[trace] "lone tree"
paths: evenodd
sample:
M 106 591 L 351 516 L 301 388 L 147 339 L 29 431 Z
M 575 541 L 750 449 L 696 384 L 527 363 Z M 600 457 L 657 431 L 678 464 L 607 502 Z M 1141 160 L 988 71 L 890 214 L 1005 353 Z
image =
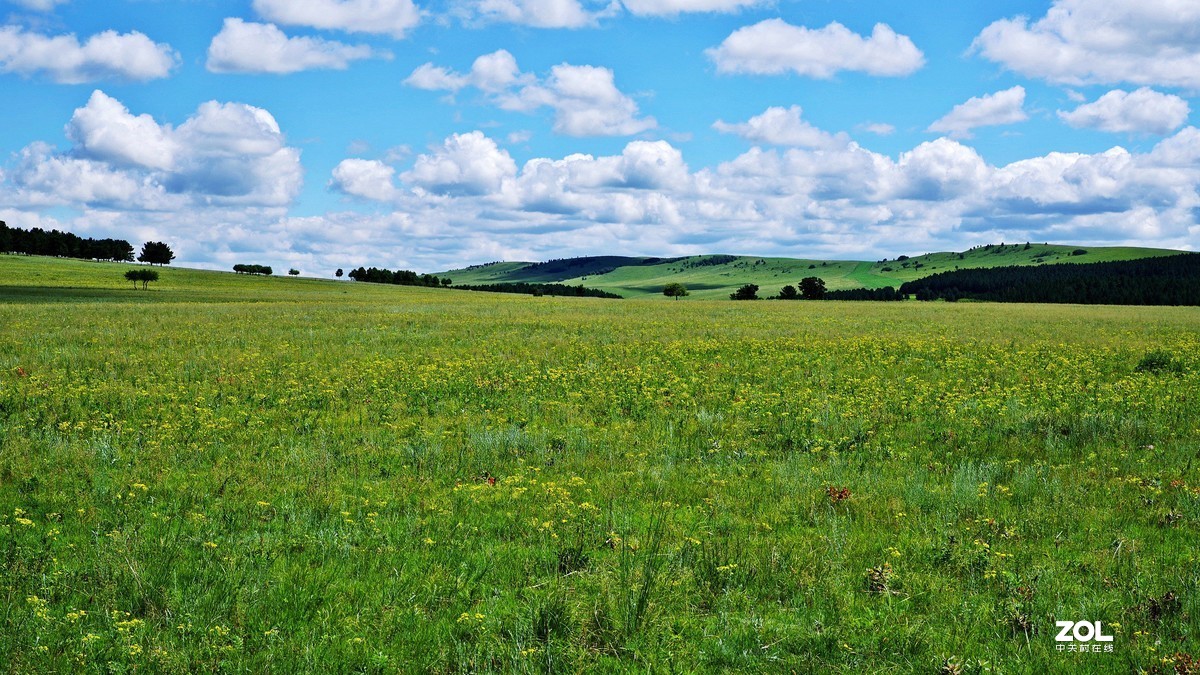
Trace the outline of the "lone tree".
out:
M 344 274 L 343 269 L 339 268 L 338 268 L 335 273 L 335 277 L 340 278 L 342 278 Z
M 137 283 L 141 282 L 143 290 L 146 290 L 149 282 L 157 281 L 159 278 L 159 274 L 157 271 L 145 269 L 132 269 L 126 271 L 124 275 L 125 279 L 130 281 L 134 284 L 134 288 L 137 289 Z
M 672 297 L 677 300 L 681 297 L 689 296 L 689 291 L 683 283 L 673 282 L 665 285 L 662 292 L 665 297 Z
M 791 285 L 785 285 L 780 291 L 776 299 L 787 300 L 795 300 L 801 298 L 796 288 Z
M 291 268 L 287 273 L 291 276 L 298 276 L 300 273 L 299 269 Z
M 825 282 L 821 279 L 817 277 L 808 277 L 801 280 L 800 285 L 800 292 L 803 298 L 807 300 L 819 300 L 824 297 L 826 290 Z
M 176 256 L 168 245 L 162 242 L 144 242 L 141 252 L 137 259 L 140 262 L 163 265 L 169 264 Z
M 759 286 L 755 284 L 746 284 L 730 295 L 731 300 L 759 300 L 757 293 Z

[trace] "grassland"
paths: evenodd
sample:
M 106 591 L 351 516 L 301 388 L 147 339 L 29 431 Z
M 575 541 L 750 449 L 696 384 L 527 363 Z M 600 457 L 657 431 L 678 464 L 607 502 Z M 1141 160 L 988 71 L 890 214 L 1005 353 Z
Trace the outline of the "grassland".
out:
M 1200 311 L 1194 309 L 920 303 L 822 303 L 646 302 L 528 297 L 162 269 L 162 281 L 144 293 L 119 280 L 123 265 L 0 256 L 0 633 L 0 662 L 8 672 L 1106 672 L 1175 672 L 1200 650 Z M 1111 654 L 1057 652 L 1055 620 L 1099 620 L 1115 637 Z M 1139 373 L 1138 362 L 1158 350 L 1173 367 Z
M 512 282 L 548 282 L 593 287 L 632 298 L 658 294 L 668 282 L 684 283 L 696 298 L 722 299 L 742 285 L 752 283 L 761 286 L 761 295 L 774 295 L 784 285 L 798 286 L 801 279 L 811 276 L 823 278 L 829 290 L 860 288 L 898 287 L 902 283 L 942 271 L 1005 266 L 1106 262 L 1176 254 L 1181 251 L 1130 247 L 1089 247 L 1083 250 L 1076 246 L 1040 244 L 1011 244 L 978 247 L 964 252 L 941 252 L 908 257 L 904 260 L 858 261 L 711 255 L 662 260 L 658 259 L 609 257 L 568 259 L 550 268 L 533 263 L 503 262 L 440 273 L 460 284 L 478 284 Z

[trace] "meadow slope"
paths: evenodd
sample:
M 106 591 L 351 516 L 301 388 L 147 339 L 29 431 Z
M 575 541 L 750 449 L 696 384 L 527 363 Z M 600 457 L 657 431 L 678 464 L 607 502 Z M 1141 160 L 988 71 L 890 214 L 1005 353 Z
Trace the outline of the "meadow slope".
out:
M 1200 309 L 1188 308 L 905 303 L 638 302 L 519 296 L 165 269 L 147 292 L 119 279 L 129 266 L 0 255 L 0 651 L 7 672 L 937 672 L 1172 672 L 1200 654 Z M 1114 637 L 1112 653 L 1059 652 L 1055 620 L 1098 620 Z
M 696 298 L 722 299 L 744 284 L 758 284 L 763 297 L 776 294 L 783 285 L 798 286 L 801 279 L 811 276 L 823 278 L 829 290 L 861 288 L 899 287 L 902 283 L 942 271 L 996 267 L 1072 263 L 1105 262 L 1177 254 L 1182 251 L 1129 247 L 1087 247 L 1041 244 L 983 245 L 964 252 L 941 252 L 890 260 L 870 261 L 804 259 L 722 255 L 707 255 L 668 259 L 607 256 L 566 259 L 542 263 L 502 262 L 443 272 L 437 276 L 448 276 L 457 284 L 480 284 L 509 282 L 556 283 L 589 286 L 631 298 L 659 294 L 668 282 L 684 283 Z

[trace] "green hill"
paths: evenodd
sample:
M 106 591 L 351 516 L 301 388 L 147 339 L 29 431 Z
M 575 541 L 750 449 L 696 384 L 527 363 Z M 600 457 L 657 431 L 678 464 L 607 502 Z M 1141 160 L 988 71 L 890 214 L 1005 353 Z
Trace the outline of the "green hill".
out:
M 694 297 L 723 298 L 744 284 L 753 283 L 760 286 L 760 295 L 773 295 L 784 285 L 798 285 L 801 279 L 811 276 L 821 277 L 830 290 L 894 286 L 942 271 L 1058 263 L 1086 263 L 1128 260 L 1183 253 L 1175 250 L 1126 247 L 1086 247 L 1046 244 L 1001 244 L 976 247 L 962 252 L 941 252 L 876 261 L 831 260 L 722 255 L 706 255 L 670 258 L 603 256 L 560 259 L 542 263 L 522 262 L 500 262 L 441 272 L 437 276 L 448 276 L 457 284 L 512 283 L 516 282 L 579 284 L 632 297 L 657 296 L 668 282 L 684 283 Z

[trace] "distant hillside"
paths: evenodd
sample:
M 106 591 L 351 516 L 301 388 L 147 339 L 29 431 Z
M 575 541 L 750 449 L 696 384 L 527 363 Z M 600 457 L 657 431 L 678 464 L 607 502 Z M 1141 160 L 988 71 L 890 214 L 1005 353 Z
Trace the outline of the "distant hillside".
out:
M 1059 264 L 1039 266 L 1035 268 L 1013 266 L 957 270 L 937 273 L 928 277 L 905 283 L 899 291 L 922 300 L 978 300 L 994 302 L 1016 302 L 1133 305 L 1200 305 L 1200 253 L 1165 257 L 1082 264 Z
M 694 298 L 723 298 L 744 284 L 752 283 L 761 286 L 761 294 L 773 295 L 784 285 L 798 285 L 801 279 L 811 276 L 821 277 L 829 290 L 893 287 L 937 273 L 962 269 L 1044 265 L 1060 263 L 1095 263 L 1174 255 L 1186 252 L 1176 250 L 1124 247 L 1084 247 L 1064 245 L 1022 243 L 979 246 L 963 252 L 942 252 L 874 261 L 831 260 L 725 255 L 704 255 L 673 258 L 606 256 L 571 258 L 542 262 L 499 262 L 437 273 L 441 277 L 450 277 L 455 284 L 532 283 L 558 283 L 587 286 L 629 297 L 658 295 L 667 283 L 678 282 L 686 285 Z

